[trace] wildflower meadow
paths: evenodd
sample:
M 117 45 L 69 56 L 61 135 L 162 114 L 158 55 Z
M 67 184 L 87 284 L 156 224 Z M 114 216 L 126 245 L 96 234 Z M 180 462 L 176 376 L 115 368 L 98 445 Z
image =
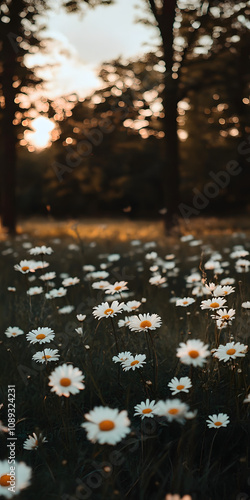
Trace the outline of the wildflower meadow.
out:
M 27 233 L 1 242 L 1 336 L 0 345 L 1 367 L 0 408 L 0 498 L 61 500 L 96 499 L 181 500 L 246 500 L 250 498 L 249 433 L 250 384 L 249 373 L 250 297 L 250 242 L 246 233 L 233 233 L 219 236 L 186 234 L 169 238 L 129 238 L 125 241 L 60 237 L 35 238 Z

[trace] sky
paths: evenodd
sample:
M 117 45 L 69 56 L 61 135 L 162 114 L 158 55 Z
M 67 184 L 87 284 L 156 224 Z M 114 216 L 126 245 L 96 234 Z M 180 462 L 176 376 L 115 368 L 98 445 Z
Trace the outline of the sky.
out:
M 53 99 L 60 95 L 75 92 L 81 97 L 86 97 L 93 90 L 101 87 L 102 83 L 97 78 L 98 67 L 102 62 L 111 60 L 118 57 L 129 58 L 139 57 L 154 47 L 157 42 L 157 29 L 135 22 L 135 18 L 142 14 L 142 9 L 135 9 L 135 3 L 143 5 L 144 0 L 117 0 L 114 6 L 99 6 L 94 9 L 87 9 L 84 15 L 66 13 L 62 8 L 54 6 L 54 11 L 50 11 L 46 20 L 47 28 L 43 36 L 50 36 L 54 41 L 49 43 L 49 50 L 47 55 L 38 53 L 28 58 L 28 65 L 36 64 L 45 65 L 48 61 L 52 67 L 40 71 L 40 75 L 48 79 L 46 96 Z

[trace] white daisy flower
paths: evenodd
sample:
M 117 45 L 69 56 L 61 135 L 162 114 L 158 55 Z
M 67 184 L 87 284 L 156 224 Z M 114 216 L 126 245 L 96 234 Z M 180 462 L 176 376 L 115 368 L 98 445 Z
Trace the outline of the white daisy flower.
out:
M 94 267 L 96 266 L 90 265 L 84 265 L 82 269 L 87 272 L 94 272 L 96 268 Z
M 38 448 L 38 446 L 46 442 L 48 442 L 45 436 L 44 438 L 41 432 L 37 435 L 36 433 L 33 433 L 32 437 L 30 434 L 29 436 L 25 441 L 23 445 L 23 448 L 27 450 L 34 450 Z
M 162 322 L 161 317 L 156 314 L 150 314 L 146 313 L 148 314 L 140 314 L 137 316 L 132 316 L 130 320 L 129 327 L 132 331 L 140 331 L 155 330 L 155 329 L 160 327 Z
M 216 320 L 218 320 L 222 322 L 227 324 L 231 324 L 231 320 L 234 319 L 235 319 L 235 309 L 231 309 L 227 310 L 228 309 L 218 309 L 220 310 L 216 310 L 216 315 L 212 315 L 211 317 Z
M 58 313 L 61 314 L 68 314 L 72 312 L 75 308 L 73 305 L 67 305 L 63 307 L 59 309 L 58 308 Z
M 56 273 L 54 272 L 47 272 L 49 273 L 45 273 L 45 274 L 40 276 L 39 279 L 44 280 L 42 281 L 47 281 L 52 280 L 56 277 Z
M 144 419 L 146 417 L 151 417 L 151 419 L 154 415 L 155 414 L 154 411 L 156 407 L 155 400 L 150 401 L 149 399 L 146 399 L 146 402 L 142 402 L 134 407 L 135 411 L 134 416 L 141 416 L 141 419 Z
M 53 253 L 53 249 L 51 247 L 47 247 L 43 245 L 41 247 L 37 246 L 33 248 L 30 249 L 29 252 L 32 255 L 42 255 L 40 254 L 46 255 L 44 254 L 49 255 Z
M 84 415 L 88 422 L 82 423 L 81 426 L 86 430 L 87 434 L 87 438 L 93 443 L 97 442 L 101 444 L 107 444 L 114 445 L 121 441 L 130 431 L 129 424 L 130 426 L 130 421 L 126 410 L 124 410 L 119 413 L 119 409 L 112 409 L 107 407 L 99 406 L 101 407 L 96 407 L 87 414 Z
M 26 293 L 31 296 L 35 295 L 39 295 L 39 294 L 43 293 L 43 288 L 41 287 L 32 287 L 28 289 Z
M 80 280 L 78 277 L 74 277 L 74 278 L 69 277 L 67 278 L 62 281 L 62 285 L 65 287 L 72 286 L 77 284 L 81 281 Z
M 211 282 L 209 284 L 205 284 L 205 286 L 210 292 L 214 292 L 217 287 L 217 285 L 215 283 Z
M 196 301 L 192 298 L 188 297 L 184 297 L 183 299 L 178 299 L 176 302 L 176 306 L 179 306 L 186 307 L 195 302 Z
M 108 261 L 111 262 L 115 262 L 119 260 L 120 258 L 120 254 L 110 254 L 107 258 Z
M 110 284 L 106 286 L 105 292 L 106 294 L 110 294 L 112 295 L 116 293 L 119 293 L 123 291 L 128 290 L 128 287 L 126 286 L 128 282 L 122 281 L 118 282 L 113 283 L 115 284 Z
M 222 286 L 233 285 L 235 283 L 235 279 L 233 278 L 227 277 L 229 278 L 225 278 L 220 281 L 220 283 Z
M 46 298 L 49 299 L 57 298 L 65 296 L 67 292 L 67 289 L 61 287 L 58 289 L 53 289 L 49 292 L 45 294 Z
M 123 310 L 124 303 L 123 302 L 119 304 L 119 302 L 115 300 L 111 304 L 111 306 L 108 302 L 104 302 L 98 306 L 93 307 L 93 315 L 98 319 L 112 317 L 116 316 L 116 314 L 121 313 Z
M 35 262 L 32 260 L 21 260 L 19 264 L 14 265 L 14 269 L 22 273 L 22 274 L 26 274 L 30 272 L 34 272 L 35 268 L 34 267 Z
M 191 365 L 195 366 L 202 366 L 206 361 L 206 357 L 210 355 L 210 351 L 208 349 L 208 345 L 197 339 L 193 340 L 189 340 L 185 343 L 181 342 L 177 350 L 177 356 L 183 364 Z
M 16 288 L 14 287 L 7 287 L 7 290 L 12 292 L 16 292 Z
M 140 307 L 141 303 L 140 301 L 132 300 L 134 301 L 129 301 L 125 304 L 124 305 L 124 311 L 131 312 L 138 309 Z
M 80 314 L 79 314 L 76 316 L 78 321 L 81 322 L 85 320 L 86 319 L 86 315 Z
M 21 490 L 27 488 L 30 484 L 32 473 L 32 469 L 23 462 L 15 462 L 15 475 L 12 475 L 10 467 L 8 460 L 0 461 L 0 496 L 3 496 L 7 498 L 13 498 L 13 492 L 9 489 L 13 486 L 15 495 L 19 494 Z
M 217 298 L 209 299 L 202 301 L 200 306 L 202 310 L 207 309 L 213 310 L 221 308 L 226 302 L 226 301 L 224 298 L 220 297 L 215 297 Z
M 5 332 L 5 334 L 8 338 L 13 337 L 20 336 L 18 335 L 23 335 L 24 333 L 24 331 L 17 327 L 8 327 Z
M 242 303 L 242 307 L 245 309 L 250 309 L 250 301 L 247 301 Z
M 122 352 L 117 355 L 118 356 L 113 356 L 112 360 L 116 363 L 118 362 L 122 363 L 124 362 L 132 356 L 131 352 L 129 351 L 124 351 L 126 352 Z
M 213 293 L 214 297 L 218 297 L 218 296 L 222 297 L 228 295 L 235 292 L 235 287 L 229 286 L 224 286 L 218 285 L 214 291 Z
M 202 279 L 200 274 L 198 273 L 192 273 L 191 275 L 186 278 L 186 282 L 189 284 L 195 283 L 197 282 L 201 282 L 201 278 Z
M 49 263 L 45 261 L 34 261 L 33 264 L 34 270 L 47 268 L 49 265 Z
M 249 270 L 250 265 L 250 261 L 245 259 L 240 259 L 236 261 L 235 266 L 236 271 L 240 273 L 248 272 Z
M 243 401 L 243 403 L 250 403 L 250 392 Z
M 146 363 L 145 358 L 146 360 L 146 355 L 138 354 L 139 355 L 131 356 L 126 360 L 122 362 L 122 366 L 124 371 L 127 371 L 131 369 L 132 369 L 134 372 L 135 368 L 140 368 Z
M 92 288 L 97 289 L 103 290 L 107 288 L 107 286 L 110 286 L 110 283 L 107 281 L 102 281 L 104 280 L 92 283 Z
M 118 327 L 121 328 L 125 326 L 128 326 L 130 322 L 130 318 L 132 317 L 126 316 L 124 317 L 126 318 L 118 320 Z
M 63 365 L 59 366 L 53 371 L 49 377 L 49 383 L 48 385 L 52 387 L 51 391 L 56 393 L 57 395 L 62 396 L 68 397 L 72 394 L 77 394 L 81 390 L 85 389 L 85 385 L 83 384 L 84 378 L 82 371 L 77 368 L 73 367 L 73 365 L 64 363 Z
M 240 343 L 240 342 L 235 343 L 234 341 L 230 342 L 225 345 L 219 345 L 218 349 L 215 350 L 213 356 L 219 359 L 219 361 L 227 361 L 230 359 L 234 359 L 237 357 L 244 357 L 248 349 L 248 346 Z
M 188 377 L 182 377 L 179 379 L 176 377 L 175 377 L 171 379 L 171 380 L 168 384 L 169 387 L 172 392 L 172 395 L 175 395 L 180 392 L 184 392 L 188 393 L 190 388 L 192 387 L 192 383 L 190 378 Z
M 166 417 L 169 422 L 176 421 L 179 423 L 184 424 L 186 419 L 190 419 L 195 417 L 196 412 L 190 412 L 187 404 L 182 402 L 181 400 L 176 398 L 177 399 L 167 399 L 166 401 L 160 400 L 157 404 L 155 410 L 154 410 L 156 415 Z
M 154 276 L 149 279 L 149 283 L 152 285 L 158 286 L 166 282 L 167 280 L 166 278 L 161 276 L 162 275 L 156 275 Z
M 89 273 L 86 276 L 86 278 L 94 279 L 105 280 L 109 275 L 110 274 L 106 271 L 102 270 L 103 271 L 97 271 Z
M 38 329 L 31 330 L 26 336 L 26 338 L 31 344 L 38 343 L 40 344 L 44 343 L 49 342 L 54 339 L 55 335 L 54 331 L 51 328 L 47 327 L 38 327 Z
M 58 349 L 51 349 L 47 348 L 43 350 L 45 351 L 40 351 L 36 353 L 32 356 L 32 359 L 37 362 L 42 363 L 50 362 L 54 361 L 58 361 L 60 356 L 59 357 L 58 351 L 59 353 Z
M 229 255 L 232 259 L 238 259 L 246 257 L 250 253 L 246 250 L 242 249 L 243 250 L 237 250 L 233 252 Z
M 219 414 L 208 415 L 208 420 L 206 420 L 207 424 L 209 428 L 215 428 L 217 429 L 221 427 L 227 427 L 227 426 L 229 423 L 230 422 L 229 417 L 227 414 L 219 413 Z

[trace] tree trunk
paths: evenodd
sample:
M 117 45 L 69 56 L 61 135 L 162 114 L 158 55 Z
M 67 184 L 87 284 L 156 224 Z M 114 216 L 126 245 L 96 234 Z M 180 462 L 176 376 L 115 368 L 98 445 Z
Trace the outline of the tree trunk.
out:
M 176 0 L 164 0 L 161 14 L 158 19 L 158 22 L 163 44 L 163 58 L 166 66 L 165 79 L 164 77 L 165 88 L 163 93 L 164 121 L 165 143 L 165 157 L 162 174 L 162 179 L 167 211 L 165 218 L 165 225 L 167 233 L 177 222 L 179 199 L 179 159 L 178 146 L 177 123 L 177 105 L 178 79 L 173 78 L 173 73 L 172 69 L 173 63 L 173 27 L 175 16 Z

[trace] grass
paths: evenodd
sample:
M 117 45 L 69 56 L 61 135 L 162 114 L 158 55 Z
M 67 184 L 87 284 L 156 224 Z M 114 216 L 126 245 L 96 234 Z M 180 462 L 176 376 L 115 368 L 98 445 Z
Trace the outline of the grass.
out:
M 0 402 L 4 404 L 0 414 L 0 418 L 7 426 L 7 388 L 10 383 L 16 385 L 16 460 L 24 462 L 32 468 L 32 485 L 20 494 L 20 499 L 46 498 L 50 500 L 103 499 L 140 499 L 164 500 L 166 493 L 190 494 L 194 500 L 240 499 L 240 494 L 249 495 L 249 404 L 242 403 L 249 391 L 249 355 L 223 363 L 209 355 L 203 367 L 190 367 L 180 362 L 176 356 L 178 343 L 197 338 L 209 344 L 210 349 L 215 348 L 215 323 L 209 312 L 200 310 L 200 302 L 208 297 L 195 297 L 195 303 L 186 308 L 177 307 L 169 298 L 192 295 L 185 278 L 195 271 L 200 271 L 213 252 L 221 252 L 223 262 L 229 263 L 217 277 L 218 281 L 229 276 L 236 279 L 235 292 L 227 297 L 228 306 L 236 309 L 236 317 L 231 326 L 221 331 L 220 343 L 225 344 L 231 338 L 246 345 L 249 341 L 250 313 L 241 307 L 242 302 L 250 299 L 249 273 L 237 273 L 230 253 L 235 245 L 241 245 L 248 251 L 250 244 L 248 231 L 235 233 L 217 225 L 211 219 L 202 235 L 202 242 L 193 247 L 176 236 L 170 238 L 162 237 L 159 223 L 102 223 L 83 223 L 76 227 L 71 223 L 59 227 L 54 223 L 35 226 L 23 225 L 22 229 L 33 234 L 22 233 L 13 241 L 4 239 L 1 243 L 1 305 L 2 331 L 0 344 L 1 370 Z M 110 282 L 126 280 L 132 297 L 117 297 L 119 301 L 147 299 L 140 307 L 138 313 L 157 313 L 162 319 L 162 326 L 149 335 L 144 332 L 132 332 L 128 327 L 118 328 L 117 323 L 125 314 L 120 314 L 113 318 L 119 352 L 128 350 L 135 354 L 146 354 L 146 364 L 139 370 L 125 372 L 111 360 L 117 351 L 113 328 L 109 318 L 98 321 L 92 316 L 93 307 L 107 300 L 104 291 L 93 289 L 82 268 L 86 264 L 94 265 L 98 271 L 101 264 L 106 264 Z M 126 438 L 114 446 L 90 443 L 81 425 L 87 412 L 101 405 L 128 411 L 131 431 Z M 133 416 L 135 405 L 147 399 L 164 400 L 173 398 L 167 383 L 174 377 L 189 376 L 193 382 L 190 392 L 175 395 L 197 412 L 197 416 L 181 424 L 159 417 L 142 419 Z M 55 340 L 44 347 L 59 349 L 60 359 L 58 363 L 39 364 L 32 360 L 32 355 L 42 347 L 28 343 L 24 334 L 10 340 L 4 333 L 9 326 L 18 326 L 26 333 L 40 326 L 48 326 L 56 332 Z M 51 393 L 47 379 L 55 366 L 70 362 L 85 374 L 85 389 L 67 398 Z M 42 294 L 29 298 L 26 292 L 29 287 L 43 284 L 37 277 L 48 271 L 56 271 L 55 289 L 62 285 L 61 273 L 79 277 L 80 284 L 68 288 L 66 297 L 49 300 Z M 15 271 L 14 267 L 22 258 L 31 258 L 23 245 L 29 241 L 32 246 L 44 244 L 53 247 L 54 253 L 44 259 L 50 263 L 48 269 L 34 272 L 34 282 L 28 282 L 27 276 Z M 146 259 L 147 254 L 155 251 L 164 259 L 165 255 L 174 254 L 175 272 L 166 271 L 167 287 L 158 287 L 148 284 L 153 272 L 149 269 L 155 261 Z M 40 430 L 49 441 L 33 451 L 23 450 L 23 441 L 31 434 Z M 226 428 L 208 429 L 206 422 L 207 416 L 220 412 L 228 414 L 231 421 Z M 7 438 L 4 432 L 0 437 L 0 460 L 7 459 Z M 86 315 L 82 337 L 74 330 L 80 325 L 75 315 L 80 313 Z M 74 305 L 74 311 L 66 315 L 59 314 L 57 310 L 65 305 Z M 200 238 L 202 224 L 191 227 L 192 233 Z M 121 259 L 109 263 L 109 254 L 119 253 Z M 213 271 L 207 271 L 207 282 L 214 280 Z M 132 239 L 142 240 L 137 246 L 130 245 Z M 7 286 L 16 286 L 16 292 L 7 292 Z M 145 245 L 151 241 L 157 246 Z

